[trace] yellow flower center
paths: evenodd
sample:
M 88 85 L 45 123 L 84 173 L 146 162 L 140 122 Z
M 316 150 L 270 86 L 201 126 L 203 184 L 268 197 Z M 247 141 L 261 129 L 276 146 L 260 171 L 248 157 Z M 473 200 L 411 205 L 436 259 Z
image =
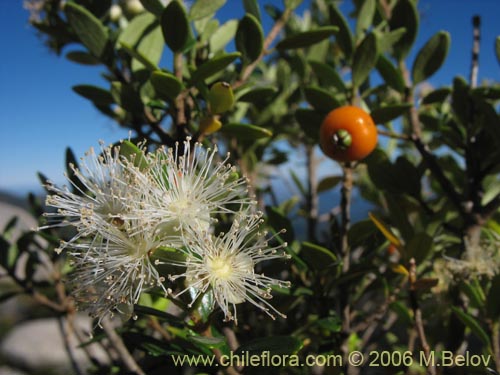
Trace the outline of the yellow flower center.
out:
M 207 265 L 210 270 L 212 275 L 216 278 L 222 280 L 229 280 L 233 274 L 233 269 L 229 261 L 224 259 L 218 258 L 213 259 L 207 259 Z

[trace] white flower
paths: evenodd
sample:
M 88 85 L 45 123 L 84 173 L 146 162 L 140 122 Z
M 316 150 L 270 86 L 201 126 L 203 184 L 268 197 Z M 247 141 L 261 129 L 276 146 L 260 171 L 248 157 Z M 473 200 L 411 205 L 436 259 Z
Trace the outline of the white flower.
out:
M 112 223 L 105 224 L 101 231 L 104 235 L 98 235 L 91 239 L 68 245 L 74 271 L 72 272 L 69 284 L 73 287 L 73 295 L 79 307 L 88 311 L 90 315 L 100 320 L 107 315 L 112 315 L 117 312 L 129 318 L 133 310 L 133 305 L 138 302 L 142 292 L 155 287 L 161 288 L 166 295 L 167 291 L 163 285 L 165 279 L 158 272 L 151 260 L 152 255 L 162 244 L 155 239 L 156 233 L 150 230 L 139 220 L 128 220 L 124 226 L 118 227 Z
M 215 158 L 218 154 L 216 145 L 213 149 L 205 149 L 200 143 L 195 143 L 192 150 L 189 137 L 184 143 L 182 150 L 177 143 L 175 148 L 162 148 L 153 153 L 148 155 L 149 166 L 141 175 L 150 179 L 142 184 L 149 186 L 147 203 L 151 220 L 158 221 L 159 229 L 166 238 L 170 236 L 171 246 L 179 245 L 180 230 L 190 227 L 195 233 L 199 231 L 208 231 L 211 225 L 216 219 L 216 215 L 224 213 L 233 214 L 243 206 L 251 205 L 256 203 L 248 195 L 247 180 L 238 176 L 235 168 L 228 163 L 229 154 L 224 160 L 217 162 Z
M 57 208 L 56 212 L 44 213 L 49 219 L 49 225 L 41 228 L 67 226 L 74 226 L 77 230 L 77 234 L 68 242 L 73 243 L 79 239 L 100 234 L 107 223 L 112 223 L 118 226 L 122 225 L 127 219 L 136 217 L 138 206 L 144 196 L 144 187 L 139 185 L 140 180 L 135 178 L 136 174 L 132 173 L 136 168 L 124 158 L 119 156 L 119 147 L 109 147 L 105 148 L 101 146 L 103 152 L 98 156 L 92 148 L 86 153 L 86 157 L 81 159 L 80 168 L 70 165 L 74 173 L 85 188 L 84 192 L 77 184 L 72 185 L 80 194 L 73 193 L 67 186 L 60 188 L 54 185 L 48 185 L 48 190 L 53 193 L 46 198 L 46 205 Z M 63 242 L 57 252 L 61 251 L 69 244 Z
M 283 249 L 287 244 L 270 247 L 265 232 L 260 232 L 258 228 L 262 221 L 262 213 L 253 214 L 243 210 L 236 217 L 228 233 L 222 233 L 217 236 L 207 232 L 202 235 L 192 236 L 190 241 L 186 245 L 186 272 L 168 277 L 173 280 L 184 276 L 187 288 L 178 293 L 176 297 L 189 290 L 192 294 L 192 303 L 203 294 L 210 291 L 213 295 L 217 304 L 222 310 L 226 320 L 234 320 L 237 324 L 236 305 L 248 301 L 265 312 L 274 319 L 276 315 L 287 317 L 275 309 L 268 301 L 271 297 L 272 286 L 289 287 L 289 282 L 274 279 L 256 272 L 255 267 L 261 262 L 277 258 L 289 258 Z

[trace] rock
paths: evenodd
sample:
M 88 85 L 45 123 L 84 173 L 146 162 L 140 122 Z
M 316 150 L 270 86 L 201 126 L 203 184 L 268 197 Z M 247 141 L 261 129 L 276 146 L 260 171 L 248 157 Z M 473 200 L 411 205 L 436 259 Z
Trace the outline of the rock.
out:
M 57 318 L 48 318 L 28 321 L 13 328 L 5 337 L 0 345 L 0 356 L 6 359 L 9 365 L 38 373 L 46 372 L 67 375 L 75 373 L 62 336 L 59 322 Z M 91 362 L 83 349 L 78 347 L 81 343 L 72 330 L 68 329 L 69 342 L 76 362 L 83 373 L 91 366 Z M 75 318 L 75 326 L 84 334 L 84 340 L 90 339 L 89 333 L 92 327 L 92 319 L 78 314 Z M 95 359 L 101 363 L 109 363 L 109 358 L 103 348 L 97 342 L 86 346 Z

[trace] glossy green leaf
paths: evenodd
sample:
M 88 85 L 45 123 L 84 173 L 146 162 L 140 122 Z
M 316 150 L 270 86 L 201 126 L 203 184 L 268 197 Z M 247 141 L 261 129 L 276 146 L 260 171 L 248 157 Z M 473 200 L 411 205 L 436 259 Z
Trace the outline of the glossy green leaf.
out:
M 236 33 L 238 26 L 238 21 L 234 20 L 229 20 L 218 28 L 212 35 L 209 40 L 210 51 L 215 53 L 216 52 L 224 49 L 227 44 L 233 39 Z
M 189 41 L 192 37 L 192 34 L 187 15 L 184 7 L 179 0 L 172 0 L 164 10 L 161 16 L 161 27 L 165 41 L 169 48 L 174 52 L 180 52 L 184 50 Z
M 408 258 L 408 260 L 413 257 L 418 264 L 425 260 L 432 250 L 434 241 L 432 237 L 428 234 L 424 232 L 420 232 L 415 234 L 405 247 L 405 254 Z
M 125 109 L 135 113 L 143 113 L 143 104 L 141 99 L 137 91 L 129 84 L 124 84 L 116 81 L 112 82 L 111 89 L 111 93 L 115 102 Z
M 325 116 L 312 109 L 301 108 L 296 110 L 295 117 L 300 126 L 302 130 L 309 139 L 316 143 L 319 142 L 319 132 L 321 124 L 323 121 Z
M 149 11 L 151 13 L 158 17 L 161 17 L 162 12 L 163 14 L 164 7 L 160 0 L 140 0 L 145 9 Z
M 211 349 L 215 348 L 220 347 L 226 344 L 225 339 L 222 337 L 217 337 L 195 336 L 187 336 L 187 339 L 192 342 L 196 344 L 199 344 L 203 346 Z
M 170 324 L 180 325 L 184 323 L 182 319 L 174 315 L 156 309 L 151 307 L 139 305 L 134 305 L 134 312 L 138 314 L 141 314 L 154 316 L 160 319 L 160 320 L 168 322 Z
M 425 80 L 434 74 L 443 64 L 447 56 L 450 44 L 450 36 L 448 32 L 441 31 L 434 35 L 422 48 L 418 53 L 412 68 L 412 75 L 413 83 L 417 84 Z
M 406 113 L 411 106 L 411 104 L 407 103 L 402 103 L 395 105 L 390 105 L 374 109 L 370 114 L 376 124 L 384 124 L 393 120 L 399 117 L 403 114 Z
M 123 43 L 131 47 L 136 47 L 138 43 L 143 36 L 148 30 L 148 28 L 152 27 L 157 21 L 156 17 L 152 14 L 145 12 L 133 18 L 123 30 L 119 35 L 117 41 L 118 44 Z
M 442 87 L 432 91 L 423 97 L 422 102 L 422 104 L 429 105 L 427 104 L 439 103 L 443 103 L 448 97 L 451 93 L 451 88 L 447 87 Z
M 470 306 L 474 308 L 483 309 L 485 304 L 485 300 L 482 291 L 478 290 L 480 287 L 479 283 L 471 281 L 464 281 L 466 280 L 460 282 L 459 286 L 461 291 L 466 295 L 469 300 Z
M 403 93 L 406 87 L 404 79 L 402 74 L 400 70 L 387 58 L 381 54 L 377 61 L 376 68 L 384 80 L 390 87 L 399 92 Z
M 331 66 L 325 63 L 318 61 L 307 61 L 311 67 L 313 72 L 318 78 L 323 86 L 333 86 L 342 92 L 346 90 L 344 82 L 336 70 Z
M 469 92 L 469 88 L 468 84 L 463 77 L 455 77 L 453 81 L 452 98 L 452 106 L 455 115 L 457 119 L 462 125 L 466 125 L 469 121 L 469 114 L 471 110 L 471 102 Z
M 143 151 L 133 143 L 127 140 L 126 140 L 121 143 L 120 148 L 120 155 L 126 158 L 130 161 L 137 167 L 141 170 L 145 169 L 148 165 L 146 158 Z
M 248 124 L 232 123 L 230 124 L 223 125 L 220 131 L 226 134 L 236 137 L 237 139 L 248 140 L 270 137 L 272 136 L 272 132 L 270 130 L 254 125 Z
M 71 148 L 67 147 L 65 151 L 65 157 L 66 173 L 68 177 L 72 184 L 72 190 L 77 194 L 81 194 L 81 192 L 87 191 L 87 187 L 83 183 L 77 176 L 75 173 L 74 168 L 78 168 L 79 164 Z
M 330 24 L 335 25 L 339 28 L 339 30 L 336 36 L 336 40 L 347 59 L 349 59 L 352 55 L 354 47 L 354 40 L 347 21 L 336 5 L 333 4 L 329 6 L 329 12 Z
M 209 16 L 214 13 L 225 4 L 227 0 L 196 0 L 191 7 L 189 11 L 189 19 L 192 21 L 198 20 Z
M 270 86 L 265 86 L 261 87 L 257 87 L 250 90 L 246 92 L 238 98 L 238 102 L 260 103 L 265 101 L 272 97 L 277 93 L 277 88 Z
M 100 61 L 95 57 L 93 55 L 83 51 L 71 51 L 66 54 L 66 58 L 71 61 L 74 62 L 84 65 L 96 65 L 100 64 Z
M 110 92 L 102 88 L 96 86 L 90 85 L 77 85 L 72 87 L 72 90 L 81 96 L 92 101 L 94 103 L 100 105 L 109 105 L 114 103 L 113 98 Z
M 391 13 L 391 18 L 389 22 L 390 28 L 392 31 L 401 28 L 405 28 L 406 31 L 404 35 L 398 42 L 393 45 L 394 55 L 398 60 L 404 59 L 410 51 L 418 33 L 419 21 L 419 16 L 417 8 L 414 1 L 410 0 L 399 0 L 394 7 Z
M 354 87 L 359 87 L 368 77 L 371 71 L 375 66 L 377 62 L 379 54 L 378 49 L 378 43 L 376 34 L 372 32 L 367 35 L 357 47 L 354 53 L 352 69 L 352 78 Z
M 319 87 L 313 86 L 308 87 L 304 88 L 304 94 L 308 102 L 312 107 L 318 111 L 327 113 L 341 105 L 337 99 L 327 90 Z
M 160 71 L 156 71 L 151 74 L 150 80 L 158 97 L 166 101 L 175 99 L 183 89 L 183 84 L 174 75 Z
M 240 346 L 235 353 L 248 352 L 250 356 L 255 355 L 260 355 L 264 352 L 269 352 L 271 356 L 276 355 L 288 355 L 297 353 L 303 346 L 302 342 L 298 339 L 292 336 L 268 336 L 252 340 Z
M 257 0 L 243 0 L 244 9 L 246 13 L 253 15 L 260 23 L 261 21 L 261 15 L 259 7 L 259 4 Z
M 342 180 L 342 176 L 336 175 L 338 176 L 329 176 L 322 179 L 318 184 L 317 188 L 317 192 L 320 193 L 331 190 L 332 189 L 338 185 Z
M 333 35 L 338 31 L 338 27 L 334 26 L 324 26 L 316 29 L 300 33 L 287 37 L 279 42 L 276 46 L 277 49 L 294 49 L 308 47 L 312 45 L 320 42 L 328 38 Z
M 96 58 L 102 58 L 106 51 L 108 44 L 108 31 L 101 21 L 90 12 L 82 6 L 72 2 L 69 2 L 65 4 L 64 10 L 69 23 L 80 40 Z
M 301 248 L 300 252 L 300 256 L 309 266 L 311 268 L 318 271 L 322 271 L 327 270 L 338 263 L 337 257 L 328 249 L 310 242 L 303 242 Z
M 453 311 L 466 327 L 468 327 L 483 343 L 489 347 L 491 346 L 491 343 L 489 337 L 480 324 L 477 319 L 468 314 L 459 308 L 455 307 L 456 306 L 451 306 L 452 311 Z
M 286 9 L 294 10 L 295 9 L 304 1 L 302 0 L 284 0 L 284 5 Z
M 381 53 L 391 52 L 392 54 L 394 45 L 399 42 L 406 32 L 406 28 L 401 28 L 386 32 L 383 33 L 376 31 L 379 38 L 379 45 Z
M 487 305 L 487 311 L 488 315 L 492 320 L 496 320 L 500 319 L 500 298 L 497 297 L 500 295 L 500 274 L 497 274 L 491 281 L 491 285 L 487 295 L 486 301 Z
M 220 55 L 212 59 L 205 62 L 201 65 L 193 72 L 190 80 L 192 84 L 202 81 L 206 79 L 224 69 L 230 64 L 237 58 L 242 55 L 238 52 L 231 53 Z
M 367 32 L 372 24 L 373 18 L 375 14 L 376 6 L 376 0 L 365 0 L 362 4 L 359 13 L 357 17 L 356 30 L 356 35 L 360 40 L 364 33 Z
M 260 55 L 263 49 L 264 40 L 264 36 L 261 24 L 252 14 L 246 14 L 239 22 L 235 37 L 235 42 L 236 48 L 241 54 L 245 61 L 252 62 L 256 60 Z
M 474 125 L 479 129 L 484 129 L 491 137 L 500 147 L 500 119 L 499 115 L 496 110 L 494 105 L 488 101 L 477 97 L 473 97 L 473 102 L 477 113 L 475 117 Z

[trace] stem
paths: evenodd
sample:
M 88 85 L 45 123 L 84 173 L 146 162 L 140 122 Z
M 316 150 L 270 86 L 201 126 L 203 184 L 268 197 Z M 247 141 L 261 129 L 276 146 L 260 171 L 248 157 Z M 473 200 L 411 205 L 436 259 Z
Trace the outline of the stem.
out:
M 184 105 L 184 94 L 179 94 L 176 99 L 176 117 L 175 121 L 177 126 L 179 127 L 186 124 L 185 110 Z M 183 78 L 183 73 L 182 75 L 183 67 L 183 57 L 182 53 L 174 53 L 174 73 L 177 79 L 182 82 Z
M 343 174 L 341 194 L 341 225 L 340 232 L 341 238 L 340 247 L 343 260 L 343 271 L 344 273 L 348 271 L 350 267 L 350 260 L 349 258 L 350 254 L 348 240 L 348 232 L 350 228 L 351 216 L 351 200 L 353 181 L 353 169 L 349 162 L 342 166 Z
M 500 322 L 497 321 L 492 324 L 492 340 L 493 352 L 495 359 L 496 369 L 499 374 L 500 372 Z
M 477 87 L 478 72 L 479 66 L 480 39 L 480 25 L 481 21 L 480 16 L 476 15 L 473 18 L 473 42 L 472 55 L 470 77 L 470 84 L 471 88 Z
M 144 371 L 140 367 L 130 353 L 124 343 L 120 336 L 115 331 L 109 318 L 104 318 L 101 323 L 104 331 L 110 342 L 114 348 L 117 352 L 122 362 L 126 368 L 131 374 L 140 375 L 146 375 Z
M 307 219 L 307 224 L 308 236 L 309 240 L 314 241 L 316 237 L 316 229 L 318 218 L 318 197 L 317 186 L 318 188 L 317 179 L 317 162 L 315 158 L 314 151 L 314 147 L 308 144 L 306 146 L 308 181 L 308 190 L 306 198 L 306 206 L 308 214 Z
M 64 344 L 65 349 L 68 355 L 71 365 L 73 369 L 77 375 L 83 375 L 84 373 L 80 367 L 76 359 L 76 355 L 74 351 L 74 347 L 70 341 L 70 336 L 69 338 L 70 333 L 67 326 L 67 321 L 65 321 L 64 317 L 60 316 L 57 320 L 61 334 Z
M 419 305 L 415 283 L 417 279 L 416 272 L 416 262 L 414 258 L 410 258 L 409 281 L 409 288 L 410 302 L 414 315 L 415 326 L 422 348 L 424 351 L 426 358 L 430 358 L 430 347 L 427 341 L 425 333 L 424 326 L 422 319 L 422 313 Z M 436 375 L 436 370 L 433 363 L 429 363 L 428 369 L 428 373 L 432 375 Z

